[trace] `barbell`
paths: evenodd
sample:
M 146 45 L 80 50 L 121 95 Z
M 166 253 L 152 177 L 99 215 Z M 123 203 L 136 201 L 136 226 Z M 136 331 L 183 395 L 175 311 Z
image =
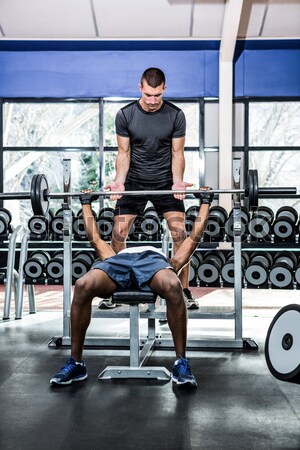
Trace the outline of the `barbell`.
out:
M 49 207 L 49 199 L 61 199 L 71 197 L 80 197 L 83 192 L 50 193 L 47 179 L 44 174 L 36 174 L 32 177 L 30 192 L 22 192 L 0 193 L 0 200 L 21 200 L 26 199 L 31 200 L 32 209 L 35 215 L 46 215 Z M 214 194 L 242 194 L 249 209 L 257 207 L 259 198 L 280 198 L 289 197 L 297 194 L 297 187 L 258 187 L 258 175 L 257 170 L 248 170 L 247 178 L 244 189 L 217 189 L 209 191 Z M 189 189 L 187 190 L 177 190 L 123 191 L 119 192 L 109 191 L 101 191 L 95 192 L 95 195 L 106 197 L 113 195 L 124 195 L 139 196 L 143 195 L 147 196 L 156 195 L 173 195 L 176 193 L 186 194 L 187 195 L 192 194 L 196 196 L 205 191 L 200 189 Z

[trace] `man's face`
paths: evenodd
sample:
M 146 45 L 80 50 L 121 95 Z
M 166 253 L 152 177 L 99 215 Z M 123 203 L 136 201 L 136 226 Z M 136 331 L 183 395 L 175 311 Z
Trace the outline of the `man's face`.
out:
M 143 84 L 138 86 L 140 90 L 142 94 L 142 95 L 140 103 L 142 107 L 145 111 L 152 112 L 154 112 L 160 108 L 162 103 L 162 97 L 164 92 L 166 88 L 167 87 L 162 84 L 155 88 L 149 86 L 145 80 L 143 80 Z

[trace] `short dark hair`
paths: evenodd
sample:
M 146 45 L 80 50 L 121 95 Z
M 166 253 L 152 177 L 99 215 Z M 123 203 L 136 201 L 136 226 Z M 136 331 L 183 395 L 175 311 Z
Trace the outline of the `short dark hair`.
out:
M 145 80 L 150 87 L 155 88 L 163 84 L 165 87 L 165 83 L 166 81 L 165 76 L 162 70 L 158 68 L 148 68 L 142 73 L 140 84 L 143 85 L 143 80 Z

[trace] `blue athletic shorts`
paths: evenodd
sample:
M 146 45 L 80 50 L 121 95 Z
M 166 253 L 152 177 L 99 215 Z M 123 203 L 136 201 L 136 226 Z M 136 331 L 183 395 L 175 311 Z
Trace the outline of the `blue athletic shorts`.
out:
M 116 284 L 118 289 L 129 289 L 127 288 L 140 289 L 146 291 L 152 291 L 149 285 L 153 276 L 160 270 L 165 269 L 173 269 L 166 257 L 154 251 L 148 250 L 138 253 L 123 253 L 117 254 L 103 261 L 95 262 L 92 267 L 92 269 L 99 269 L 105 272 Z

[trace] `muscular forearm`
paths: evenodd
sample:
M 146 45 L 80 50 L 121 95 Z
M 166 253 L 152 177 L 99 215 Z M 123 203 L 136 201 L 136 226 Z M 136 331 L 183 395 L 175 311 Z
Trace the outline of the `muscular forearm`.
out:
M 173 153 L 172 160 L 172 170 L 173 184 L 174 184 L 183 180 L 185 167 L 185 161 L 183 153 L 179 152 L 177 153 Z
M 116 160 L 116 171 L 115 182 L 118 182 L 124 184 L 126 179 L 130 164 L 130 152 L 125 152 L 127 153 L 121 152 L 123 153 L 118 153 Z
M 101 261 L 102 260 L 106 259 L 114 255 L 115 253 L 110 246 L 104 241 L 100 237 L 97 225 L 93 214 L 91 208 L 90 204 L 83 204 L 82 207 L 83 217 L 86 234 L 89 241 L 93 247 L 96 251 Z

